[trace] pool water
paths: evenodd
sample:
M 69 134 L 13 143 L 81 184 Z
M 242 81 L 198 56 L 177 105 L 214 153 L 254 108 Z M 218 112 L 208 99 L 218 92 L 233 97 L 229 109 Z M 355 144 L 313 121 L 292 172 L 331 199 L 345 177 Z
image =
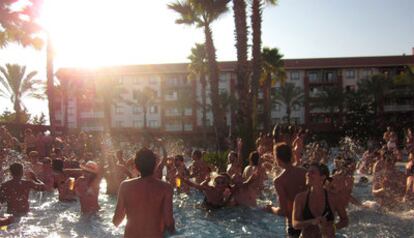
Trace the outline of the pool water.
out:
M 78 202 L 68 203 L 62 203 L 58 201 L 56 192 L 52 194 L 33 192 L 30 197 L 31 211 L 27 216 L 21 217 L 19 222 L 8 226 L 7 231 L 0 231 L 0 237 L 46 237 L 50 238 L 59 237 L 122 237 L 125 222 L 117 229 L 112 224 L 112 216 L 115 208 L 116 198 L 109 196 L 104 193 L 106 185 L 102 180 L 100 199 L 101 210 L 96 216 L 88 217 L 80 217 L 80 207 Z M 204 210 L 200 206 L 203 197 L 200 193 L 193 191 L 189 196 L 185 194 L 174 194 L 174 214 L 177 232 L 169 237 L 284 237 L 285 231 L 285 224 L 284 219 L 264 212 L 258 208 L 253 209 L 240 207 L 226 208 L 211 212 Z M 372 209 L 362 209 L 351 205 L 349 210 L 350 224 L 346 229 L 341 230 L 337 237 L 396 237 L 414 237 L 414 210 L 407 209 L 402 212 L 388 212 Z M 362 201 L 371 199 L 369 186 L 356 186 L 354 193 Z M 258 202 L 261 207 L 275 199 L 273 189 L 268 189 Z M 4 206 L 1 211 L 4 212 Z

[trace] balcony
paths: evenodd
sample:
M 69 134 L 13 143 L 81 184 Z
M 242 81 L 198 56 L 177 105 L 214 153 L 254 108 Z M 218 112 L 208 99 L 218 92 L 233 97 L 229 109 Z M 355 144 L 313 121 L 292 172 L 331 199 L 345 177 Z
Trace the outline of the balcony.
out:
M 389 105 L 384 105 L 384 112 L 400 112 L 413 111 L 414 109 L 414 105 L 401 105 L 395 104 L 391 104 Z
M 93 112 L 81 112 L 80 115 L 81 118 L 102 118 L 104 117 L 104 113 L 102 112 L 97 112 L 91 111 Z

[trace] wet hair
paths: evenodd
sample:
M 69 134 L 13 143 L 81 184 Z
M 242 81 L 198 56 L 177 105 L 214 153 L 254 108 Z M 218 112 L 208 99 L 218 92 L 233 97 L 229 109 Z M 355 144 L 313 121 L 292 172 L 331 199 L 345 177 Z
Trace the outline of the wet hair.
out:
M 292 151 L 290 147 L 290 146 L 285 143 L 279 143 L 274 146 L 274 154 L 276 155 L 277 159 L 287 164 L 290 164 L 292 161 Z
M 192 152 L 192 156 L 199 158 L 202 158 L 202 152 L 199 150 L 195 150 Z
M 43 157 L 42 164 L 46 165 L 50 165 L 52 162 L 52 161 L 49 157 L 45 157 L 44 159 Z
M 14 163 L 10 165 L 10 171 L 12 176 L 15 177 L 22 177 L 23 175 L 23 165 L 19 163 Z
M 62 172 L 64 167 L 64 163 L 63 160 L 57 159 L 53 159 L 52 162 L 52 168 L 53 170 Z
M 179 161 L 183 162 L 184 161 L 184 157 L 181 155 L 176 155 L 174 158 L 175 161 Z
M 249 161 L 251 165 L 258 166 L 259 164 L 260 155 L 259 154 L 257 151 L 254 151 L 250 153 L 249 157 Z
M 54 148 L 53 151 L 57 156 L 61 154 L 61 150 L 58 148 Z
M 325 176 L 326 177 L 324 183 L 327 181 L 331 182 L 330 181 L 333 179 L 330 176 L 330 172 L 328 167 L 324 164 L 315 162 L 309 165 L 309 167 L 316 167 L 318 169 L 319 173 L 321 176 Z
M 151 175 L 153 174 L 156 162 L 156 157 L 155 155 L 150 149 L 146 148 L 142 148 L 136 153 L 135 162 L 136 167 L 141 174 L 142 177 L 146 177 Z

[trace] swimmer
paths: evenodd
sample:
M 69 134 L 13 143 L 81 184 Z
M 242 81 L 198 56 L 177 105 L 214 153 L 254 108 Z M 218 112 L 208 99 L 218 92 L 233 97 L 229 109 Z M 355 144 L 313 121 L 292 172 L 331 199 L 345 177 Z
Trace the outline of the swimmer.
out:
M 83 170 L 83 175 L 76 179 L 74 188 L 76 195 L 80 198 L 81 212 L 84 215 L 89 215 L 94 214 L 99 211 L 100 207 L 98 202 L 99 190 L 99 185 L 102 177 L 100 168 L 96 162 L 92 161 L 88 161 L 87 163 L 81 166 L 82 172 Z
M 197 150 L 195 150 L 194 152 L 193 150 L 192 157 L 193 163 L 190 168 L 190 178 L 195 178 L 197 184 L 198 183 L 199 184 L 200 183 L 208 176 L 211 171 L 211 169 L 207 163 L 202 159 L 202 155 L 201 151 Z
M 120 225 L 124 218 L 127 217 L 127 224 L 126 222 L 124 237 L 163 237 L 166 230 L 172 234 L 175 230 L 175 222 L 173 216 L 173 206 L 172 202 L 173 194 L 173 190 L 170 185 L 154 177 L 153 174 L 156 164 L 155 154 L 149 149 L 143 148 L 136 153 L 135 164 L 142 177 L 126 180 L 122 182 L 119 190 L 116 208 L 113 218 L 113 223 L 116 227 Z
M 29 212 L 29 203 L 28 199 L 30 190 L 45 191 L 45 185 L 41 181 L 37 179 L 35 174 L 30 171 L 26 174 L 29 180 L 22 179 L 23 175 L 23 165 L 18 163 L 14 163 L 10 166 L 10 170 L 12 177 L 12 179 L 2 184 L 0 190 L 0 202 L 2 203 L 7 202 L 7 213 L 15 215 L 24 215 Z
M 302 229 L 302 238 L 313 237 L 335 237 L 336 231 L 345 227 L 348 225 L 348 217 L 344 206 L 338 203 L 334 196 L 325 189 L 324 188 L 324 183 L 329 177 L 329 170 L 324 164 L 312 163 L 309 168 L 306 174 L 306 182 L 309 187 L 309 190 L 298 194 L 295 199 L 293 209 L 292 224 L 295 229 Z M 335 223 L 335 217 L 336 213 L 340 218 L 339 222 Z

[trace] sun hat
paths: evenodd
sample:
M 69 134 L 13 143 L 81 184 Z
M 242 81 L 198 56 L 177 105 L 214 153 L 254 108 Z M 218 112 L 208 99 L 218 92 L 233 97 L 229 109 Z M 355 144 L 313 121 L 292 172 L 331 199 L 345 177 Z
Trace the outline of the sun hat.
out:
M 96 174 L 98 174 L 100 169 L 99 168 L 98 164 L 96 162 L 92 161 L 88 161 L 86 164 L 82 165 L 80 165 L 80 167 L 81 169 L 86 171 L 89 172 Z

